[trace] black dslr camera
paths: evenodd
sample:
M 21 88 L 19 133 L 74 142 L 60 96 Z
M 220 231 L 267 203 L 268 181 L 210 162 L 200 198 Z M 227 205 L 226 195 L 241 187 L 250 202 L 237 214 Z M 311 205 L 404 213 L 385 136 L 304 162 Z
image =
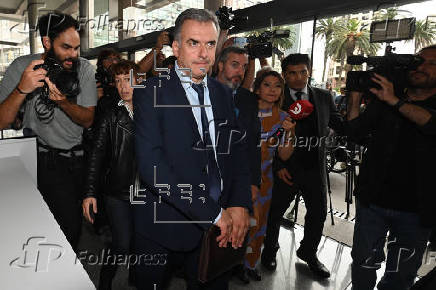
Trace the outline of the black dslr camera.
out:
M 36 70 L 42 68 L 47 71 L 46 76 L 66 98 L 71 100 L 77 97 L 80 92 L 79 81 L 77 69 L 78 63 L 73 63 L 73 68 L 75 69 L 69 70 L 65 69 L 57 60 L 51 57 L 46 57 L 43 64 L 37 65 L 33 68 Z M 54 117 L 54 108 L 56 107 L 56 103 L 49 99 L 50 90 L 45 80 L 43 87 L 38 88 L 27 97 L 30 99 L 39 94 L 39 96 L 36 101 L 35 106 L 36 113 L 39 120 L 45 123 L 49 123 Z
M 243 17 L 235 15 L 232 11 L 232 7 L 221 6 L 216 13 L 215 13 L 219 21 L 220 28 L 224 30 L 226 30 L 231 29 L 231 28 L 240 26 L 242 23 L 248 20 L 248 17 Z
M 404 90 L 408 85 L 408 73 L 413 70 L 417 69 L 424 61 L 420 56 L 415 55 L 390 53 L 384 56 L 374 56 L 368 57 L 353 55 L 348 57 L 347 63 L 351 65 L 361 65 L 366 62 L 369 67 L 368 71 L 351 71 L 347 73 L 346 90 L 363 92 L 366 97 L 371 97 L 374 95 L 368 90 L 371 88 L 381 88 L 378 84 L 372 81 L 373 73 L 376 73 L 385 77 L 394 85 L 395 94 L 399 97 L 403 96 Z
M 97 67 L 97 68 L 95 76 L 96 82 L 99 82 L 101 85 L 101 87 L 105 88 L 112 85 L 114 83 L 114 79 L 112 73 L 106 69 L 105 69 L 103 65 L 101 65 Z
M 67 70 L 56 60 L 50 57 L 46 57 L 43 64 L 37 65 L 33 68 L 36 70 L 42 68 L 47 71 L 47 76 L 50 80 L 57 88 L 60 92 L 68 98 L 74 98 L 80 93 L 79 82 L 77 71 L 71 70 Z M 47 94 L 46 96 L 48 100 L 48 87 L 46 83 L 43 88 L 43 93 L 46 87 Z

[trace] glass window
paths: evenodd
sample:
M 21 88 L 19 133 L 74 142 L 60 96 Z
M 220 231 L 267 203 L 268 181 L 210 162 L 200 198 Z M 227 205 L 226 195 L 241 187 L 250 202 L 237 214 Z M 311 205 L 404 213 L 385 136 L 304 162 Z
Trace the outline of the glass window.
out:
M 374 21 L 379 21 L 403 19 L 412 17 L 416 18 L 416 28 L 412 39 L 407 40 L 395 41 L 390 44 L 395 50 L 392 52 L 400 54 L 413 54 L 417 52 L 422 48 L 436 42 L 436 18 L 431 14 L 436 4 L 436 0 L 414 3 L 401 6 L 385 6 L 377 11 L 372 11 L 318 20 L 315 47 L 313 74 L 315 81 L 323 87 L 330 83 L 335 91 L 339 91 L 340 87 L 345 86 L 347 72 L 351 70 L 367 70 L 366 64 L 359 66 L 350 66 L 346 64 L 347 54 L 370 56 L 380 56 L 384 55 L 388 43 L 371 43 L 370 25 Z M 328 27 L 332 27 L 334 32 L 327 36 Z M 326 42 L 326 36 L 330 39 Z M 308 37 L 303 34 L 304 38 Z
M 272 1 L 273 0 L 224 0 L 224 5 L 228 7 L 232 7 L 232 9 L 233 11 L 239 9 L 241 9 L 249 7 L 262 3 L 264 3 Z
M 118 41 L 118 34 L 117 25 L 116 21 L 111 21 L 109 18 L 109 0 L 95 0 L 94 1 L 90 1 L 89 12 L 90 13 L 88 22 L 89 36 L 89 47 L 91 48 L 101 46 L 110 43 Z
M 188 8 L 204 8 L 204 0 L 183 0 L 173 3 L 168 4 L 168 1 L 155 1 L 150 5 L 150 1 L 142 0 L 136 3 L 136 7 L 128 7 L 123 10 L 123 29 L 128 32 L 125 38 L 134 37 L 140 35 L 146 34 L 151 32 L 158 31 L 174 26 L 175 20 L 181 12 Z

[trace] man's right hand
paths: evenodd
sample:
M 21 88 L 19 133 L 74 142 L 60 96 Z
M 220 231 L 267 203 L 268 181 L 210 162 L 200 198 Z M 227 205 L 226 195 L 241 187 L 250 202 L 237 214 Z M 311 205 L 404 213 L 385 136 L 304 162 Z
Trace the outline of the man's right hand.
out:
M 220 228 L 221 232 L 220 236 L 217 237 L 217 242 L 219 243 L 219 247 L 227 247 L 227 244 L 230 239 L 232 232 L 232 219 L 229 213 L 224 209 L 222 209 L 221 216 L 219 220 L 217 221 L 216 225 Z
M 21 77 L 21 79 L 18 85 L 18 87 L 21 91 L 25 93 L 29 93 L 33 92 L 36 88 L 41 87 L 44 85 L 44 78 L 46 77 L 47 71 L 41 68 L 34 70 L 35 65 L 43 64 L 45 60 L 39 59 L 39 60 L 35 60 L 30 63 L 26 68 Z
M 291 186 L 293 185 L 292 178 L 290 174 L 286 168 L 282 168 L 281 170 L 277 171 L 277 176 L 284 182 Z
M 96 198 L 92 197 L 87 197 L 89 198 L 85 198 L 82 203 L 83 214 L 86 220 L 90 222 L 91 223 L 95 222 L 94 221 L 91 217 L 89 210 L 90 205 L 92 204 L 92 209 L 94 214 L 98 213 L 97 212 L 97 202 Z

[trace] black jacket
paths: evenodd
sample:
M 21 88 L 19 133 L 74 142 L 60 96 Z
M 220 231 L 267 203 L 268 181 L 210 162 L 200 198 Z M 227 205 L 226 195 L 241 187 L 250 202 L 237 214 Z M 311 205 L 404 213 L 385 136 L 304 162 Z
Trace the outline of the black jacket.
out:
M 339 136 L 345 133 L 345 124 L 341 115 L 338 113 L 331 94 L 330 92 L 326 90 L 308 86 L 308 92 L 311 96 L 315 110 L 317 125 L 317 135 L 320 145 L 316 146 L 318 155 L 318 161 L 323 187 L 325 189 L 327 184 L 326 155 L 325 142 L 321 142 L 322 137 L 326 137 L 329 133 L 329 128 L 333 129 Z M 277 156 L 274 160 L 273 169 L 274 173 L 283 168 L 287 168 L 291 175 L 293 170 L 301 170 L 301 166 L 296 161 L 296 155 L 295 153 L 285 162 L 281 161 Z M 294 101 L 291 96 L 287 85 L 285 88 L 285 98 L 281 109 L 287 112 L 290 106 Z
M 350 121 L 348 130 L 349 134 L 353 139 L 358 140 L 370 134 L 368 147 L 361 166 L 355 194 L 363 204 L 371 203 L 381 194 L 381 190 L 388 174 L 387 169 L 395 157 L 394 153 L 401 142 L 408 142 L 407 138 L 400 138 L 405 135 L 401 130 L 401 122 L 410 122 L 388 105 L 375 99 L 359 117 Z M 414 146 L 407 146 L 408 151 L 402 154 L 414 156 L 416 173 L 411 170 L 407 173 L 416 177 L 415 192 L 410 192 L 410 199 L 417 199 L 422 224 L 428 226 L 436 226 L 436 212 L 434 208 L 436 204 L 436 196 L 434 190 L 434 167 L 436 163 L 436 96 L 420 102 L 414 104 L 423 107 L 433 115 L 430 120 L 424 127 L 413 124 L 414 136 Z
M 91 196 L 96 197 L 98 193 L 118 198 L 124 200 L 129 200 L 129 191 L 130 187 L 134 182 L 136 174 L 136 164 L 134 150 L 134 124 L 124 106 L 114 105 L 111 110 L 106 110 L 94 128 L 94 142 L 88 160 L 87 173 L 85 182 L 85 198 Z
M 251 180 L 251 185 L 260 186 L 261 178 L 261 149 L 260 145 L 261 127 L 261 123 L 258 114 L 258 96 L 245 88 L 239 87 L 234 97 L 235 105 L 238 110 L 238 120 L 242 129 L 246 130 L 246 135 L 248 147 L 248 158 L 247 162 L 250 164 Z
M 197 146 L 201 140 L 197 124 L 182 84 L 175 71 L 171 70 L 168 78 L 161 77 L 147 79 L 144 88 L 134 90 L 135 141 L 138 166 L 138 171 L 147 191 L 144 203 L 133 206 L 135 233 L 173 251 L 190 251 L 197 248 L 205 230 L 209 229 L 223 207 L 243 207 L 252 212 L 249 165 L 246 161 L 247 150 L 245 142 L 238 133 L 240 129 L 236 120 L 235 110 L 230 89 L 212 78 L 207 78 L 207 84 L 215 122 L 216 150 L 217 161 L 222 181 L 222 192 L 217 202 L 209 196 L 207 168 L 208 157 L 205 151 Z

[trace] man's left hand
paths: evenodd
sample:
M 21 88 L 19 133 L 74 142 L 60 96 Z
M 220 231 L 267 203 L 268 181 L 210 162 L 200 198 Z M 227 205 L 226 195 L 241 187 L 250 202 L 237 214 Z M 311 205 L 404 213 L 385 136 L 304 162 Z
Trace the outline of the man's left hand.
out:
M 232 247 L 235 248 L 242 247 L 246 234 L 248 231 L 250 223 L 249 220 L 249 214 L 247 209 L 243 207 L 231 207 L 226 209 L 232 218 L 233 224 L 231 236 Z
M 49 88 L 49 96 L 50 100 L 51 100 L 59 104 L 59 105 L 64 102 L 65 102 L 69 101 L 67 99 L 57 88 L 49 79 L 50 78 L 46 77 L 45 80 Z
M 375 73 L 374 72 L 374 76 L 370 79 L 381 86 L 381 89 L 371 88 L 370 91 L 374 94 L 382 101 L 383 101 L 392 106 L 396 104 L 399 100 L 395 95 L 394 91 L 394 87 L 392 83 L 384 77 Z

